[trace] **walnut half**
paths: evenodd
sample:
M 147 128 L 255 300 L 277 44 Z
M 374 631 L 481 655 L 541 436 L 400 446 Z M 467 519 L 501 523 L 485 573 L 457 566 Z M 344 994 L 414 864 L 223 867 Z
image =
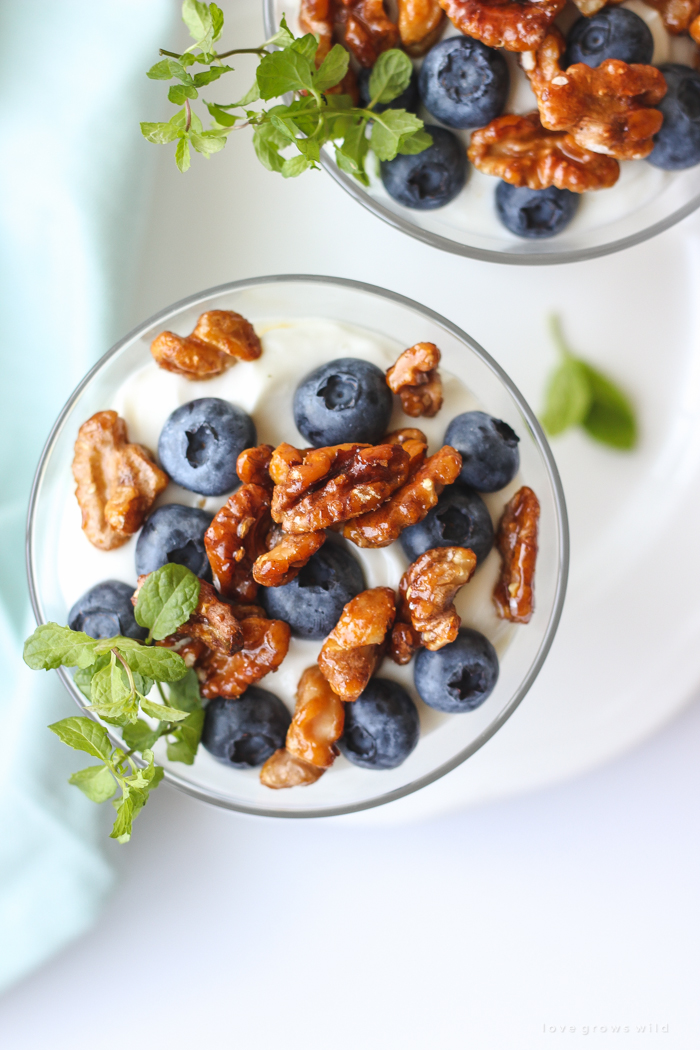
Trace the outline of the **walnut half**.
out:
M 334 692 L 344 701 L 353 701 L 361 695 L 375 670 L 382 656 L 387 632 L 393 625 L 395 614 L 395 592 L 389 587 L 377 587 L 362 592 L 346 604 L 336 626 L 324 643 L 318 658 L 318 665 Z
M 152 342 L 151 352 L 158 365 L 164 369 L 194 379 L 205 379 L 220 374 L 237 360 L 253 360 L 259 358 L 263 349 L 251 323 L 236 311 L 212 310 L 201 314 L 191 335 L 183 337 L 169 331 L 164 331 Z
M 524 485 L 507 504 L 500 521 L 497 532 L 496 543 L 502 559 L 501 574 L 492 595 L 499 617 L 518 623 L 527 623 L 531 618 L 534 608 L 534 578 L 538 548 L 538 527 L 540 512 L 539 502 L 534 492 Z
M 453 603 L 456 592 L 471 579 L 476 567 L 476 557 L 472 549 L 459 547 L 447 547 L 428 550 L 412 563 L 403 575 L 400 585 L 400 609 L 408 613 L 408 617 L 402 614 L 401 619 L 408 619 L 413 629 L 420 637 L 421 644 L 431 651 L 438 650 L 456 639 L 461 621 Z
M 403 352 L 392 367 L 387 370 L 386 377 L 387 383 L 392 392 L 400 396 L 404 412 L 411 417 L 425 416 L 429 418 L 435 416 L 441 407 L 443 400 L 441 379 L 437 368 L 441 356 L 436 344 L 421 341 Z
M 522 52 L 536 48 L 544 39 L 550 26 L 565 4 L 565 0 L 505 0 L 440 0 L 441 5 L 454 25 L 466 35 L 478 39 L 491 48 L 502 47 L 509 51 Z
M 82 513 L 82 527 L 89 541 L 98 549 L 110 550 L 123 545 L 142 525 L 156 498 L 167 486 L 169 478 L 153 461 L 147 449 L 140 445 L 128 443 L 126 423 L 114 410 L 97 412 L 81 426 L 76 440 L 72 470 L 76 485 L 76 497 Z

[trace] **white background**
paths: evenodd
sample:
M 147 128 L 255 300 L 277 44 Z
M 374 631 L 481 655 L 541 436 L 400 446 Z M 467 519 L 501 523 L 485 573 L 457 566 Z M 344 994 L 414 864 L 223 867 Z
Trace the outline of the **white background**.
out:
M 421 804 L 372 817 L 312 823 L 256 821 L 215 810 L 162 786 L 140 818 L 130 846 L 106 846 L 122 878 L 98 928 L 6 996 L 0 1005 L 0 1042 L 4 1050 L 116 1048 L 134 1041 L 157 1048 L 346 1048 L 520 1050 L 566 1044 L 656 1045 L 693 1050 L 700 1044 L 698 997 L 698 816 L 700 707 L 691 707 L 652 741 L 583 776 L 565 690 L 546 695 L 533 692 L 502 733 L 512 742 L 540 703 L 557 727 L 558 762 L 539 776 L 532 762 L 522 786 L 580 773 L 567 783 L 467 810 L 448 776 L 440 789 L 443 814 L 420 820 Z M 328 273 L 377 283 L 418 299 L 465 328 L 503 364 L 536 408 L 554 356 L 543 323 L 550 310 L 561 312 L 577 348 L 622 379 L 640 404 L 646 437 L 639 455 L 626 458 L 594 448 L 576 435 L 555 444 L 572 510 L 573 574 L 589 573 L 606 508 L 618 491 L 639 492 L 655 439 L 664 437 L 692 343 L 697 288 L 690 276 L 691 247 L 700 227 L 696 219 L 633 251 L 595 262 L 554 269 L 500 267 L 443 255 L 386 227 L 359 208 L 322 172 L 289 183 L 259 167 L 243 132 L 208 164 L 197 158 L 187 176 L 177 174 L 168 148 L 162 148 L 142 254 L 133 263 L 133 323 L 193 291 L 234 279 L 274 272 Z M 689 698 L 674 677 L 674 660 L 647 640 L 642 657 L 657 667 L 659 718 Z M 568 668 L 573 680 L 585 677 L 592 705 L 604 690 L 612 667 L 589 645 Z M 224 5 L 241 44 L 257 43 L 263 36 L 256 0 Z M 652 628 L 667 610 L 628 608 L 622 582 L 604 610 L 623 634 L 633 612 Z M 639 573 L 659 574 L 677 533 L 671 521 Z M 687 550 L 689 588 L 698 578 L 696 544 Z M 477 756 L 483 770 L 501 746 L 497 738 Z M 599 759 L 611 754 L 601 718 Z M 551 666 L 563 663 L 561 639 L 556 640 Z

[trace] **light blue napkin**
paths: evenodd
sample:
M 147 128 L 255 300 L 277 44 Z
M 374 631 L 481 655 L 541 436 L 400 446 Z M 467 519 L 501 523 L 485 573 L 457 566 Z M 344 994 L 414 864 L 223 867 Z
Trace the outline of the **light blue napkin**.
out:
M 103 815 L 65 780 L 82 762 L 44 727 L 76 711 L 54 673 L 30 672 L 21 661 L 21 643 L 34 626 L 26 589 L 23 550 L 26 505 L 33 472 L 45 438 L 61 406 L 87 369 L 125 329 L 123 312 L 154 149 L 138 133 L 138 119 L 159 119 L 153 86 L 143 75 L 171 36 L 179 5 L 167 0 L 0 0 L 1 63 L 0 270 L 0 635 L 2 686 L 0 690 L 0 988 L 7 986 L 87 928 L 94 920 L 114 877 L 99 845 L 106 833 Z

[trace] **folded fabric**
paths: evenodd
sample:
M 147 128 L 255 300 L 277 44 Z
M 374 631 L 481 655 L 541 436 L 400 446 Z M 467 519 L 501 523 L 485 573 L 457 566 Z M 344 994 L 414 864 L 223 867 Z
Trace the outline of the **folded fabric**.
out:
M 139 135 L 138 123 L 157 102 L 144 72 L 157 60 L 158 47 L 168 38 L 178 8 L 169 0 L 23 0 L 23 4 L 0 0 L 0 38 L 4 41 L 0 78 L 5 102 L 0 119 L 4 157 L 0 177 L 0 323 L 2 327 L 2 411 L 0 415 L 0 652 L 4 684 L 0 696 L 0 986 L 4 988 L 92 924 L 114 877 L 97 841 L 106 837 L 106 815 L 65 782 L 81 757 L 65 748 L 45 726 L 76 711 L 54 673 L 31 673 L 21 661 L 22 639 L 34 628 L 26 587 L 23 550 L 27 498 L 40 449 L 61 406 L 83 374 L 125 328 L 124 307 L 143 206 L 147 198 L 152 150 Z

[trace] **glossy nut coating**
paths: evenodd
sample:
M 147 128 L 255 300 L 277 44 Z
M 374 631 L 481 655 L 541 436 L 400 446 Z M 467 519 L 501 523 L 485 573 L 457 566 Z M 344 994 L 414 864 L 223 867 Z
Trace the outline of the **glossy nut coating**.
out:
M 539 502 L 534 492 L 524 485 L 512 498 L 506 506 L 498 526 L 496 543 L 502 559 L 501 573 L 493 594 L 494 604 L 500 617 L 516 623 L 529 623 L 534 609 L 534 580 L 538 547 L 538 527 L 540 512 Z
M 454 25 L 466 35 L 480 40 L 489 47 L 503 47 L 508 51 L 522 52 L 537 47 L 544 39 L 551 24 L 564 6 L 565 0 L 544 0 L 533 2 L 515 0 L 504 2 L 497 0 L 440 0 L 441 5 Z
M 437 367 L 440 360 L 440 352 L 435 344 L 421 341 L 403 352 L 392 367 L 387 370 L 386 376 L 388 385 L 392 391 L 400 396 L 404 412 L 411 417 L 434 417 L 441 407 L 443 399 L 441 379 Z
M 378 587 L 361 592 L 346 605 L 337 624 L 324 643 L 318 658 L 318 665 L 334 692 L 344 701 L 354 701 L 363 691 L 382 657 L 386 635 L 393 625 L 395 614 L 395 593 L 390 587 Z
M 151 352 L 158 365 L 166 370 L 194 379 L 205 379 L 220 374 L 238 359 L 251 360 L 258 358 L 262 352 L 262 346 L 250 322 L 234 311 L 212 310 L 201 315 L 191 335 L 181 336 L 169 331 L 161 332 L 151 344 Z

